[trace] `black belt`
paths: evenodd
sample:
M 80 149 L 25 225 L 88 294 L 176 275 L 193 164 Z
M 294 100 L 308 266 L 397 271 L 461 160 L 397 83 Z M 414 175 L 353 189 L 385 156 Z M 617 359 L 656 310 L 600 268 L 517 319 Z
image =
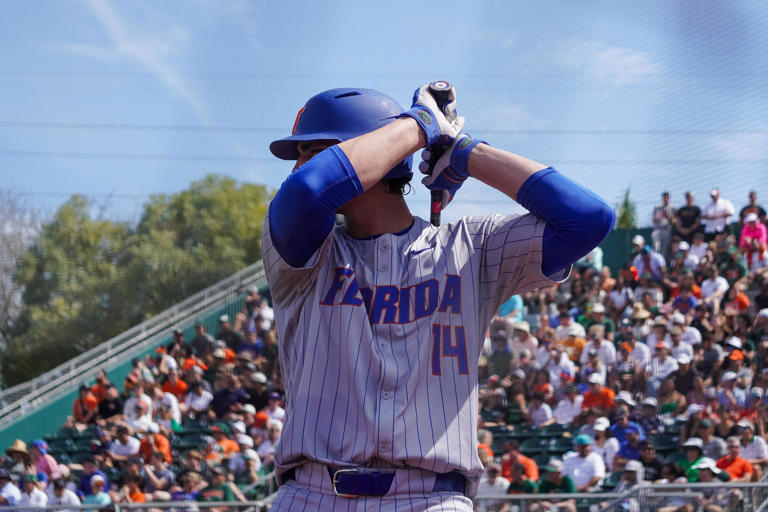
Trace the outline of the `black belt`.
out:
M 334 493 L 342 497 L 355 498 L 362 496 L 384 496 L 388 493 L 395 476 L 395 470 L 387 472 L 362 472 L 354 468 L 347 468 L 335 469 L 327 466 Z M 465 493 L 466 480 L 464 476 L 456 471 L 447 473 L 435 473 L 435 481 L 432 492 L 447 491 Z M 295 479 L 295 467 L 282 474 L 283 481 Z

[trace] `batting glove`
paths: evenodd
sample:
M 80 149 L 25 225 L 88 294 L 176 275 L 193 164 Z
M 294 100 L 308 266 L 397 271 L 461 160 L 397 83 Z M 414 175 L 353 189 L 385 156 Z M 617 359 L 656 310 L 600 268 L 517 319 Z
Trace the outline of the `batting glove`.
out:
M 475 139 L 464 133 L 457 137 L 446 151 L 438 155 L 429 149 L 424 150 L 421 155 L 423 161 L 418 165 L 421 173 L 428 175 L 422 179 L 422 183 L 430 190 L 442 190 L 448 192 L 450 198 L 444 198 L 444 204 L 452 197 L 470 175 L 468 169 L 468 162 L 470 153 L 478 143 L 487 143 L 486 141 Z
M 418 88 L 414 93 L 412 106 L 410 110 L 402 113 L 398 117 L 408 116 L 414 118 L 426 135 L 428 147 L 434 144 L 449 144 L 460 132 L 466 120 L 462 117 L 457 115 L 456 110 L 455 89 L 451 86 L 448 92 L 448 99 L 443 105 L 441 110 L 430 91 L 428 83 Z

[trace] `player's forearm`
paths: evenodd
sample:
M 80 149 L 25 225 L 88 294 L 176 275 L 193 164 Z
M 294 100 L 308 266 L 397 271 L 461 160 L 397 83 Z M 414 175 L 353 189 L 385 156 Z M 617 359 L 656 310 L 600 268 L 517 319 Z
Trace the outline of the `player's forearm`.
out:
M 521 156 L 484 144 L 478 144 L 469 156 L 468 169 L 471 176 L 504 193 L 513 199 L 517 199 L 517 195 L 524 182 L 533 174 L 546 168 L 545 165 Z
M 426 144 L 426 138 L 424 133 L 412 118 L 404 117 L 374 131 L 340 143 L 339 148 L 345 153 L 356 173 L 364 190 L 367 190 L 380 181 L 392 168 Z

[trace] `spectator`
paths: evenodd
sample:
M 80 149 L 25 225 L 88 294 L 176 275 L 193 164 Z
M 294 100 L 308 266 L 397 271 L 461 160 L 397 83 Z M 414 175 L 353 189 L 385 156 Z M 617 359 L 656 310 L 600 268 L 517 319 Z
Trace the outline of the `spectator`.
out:
M 672 375 L 670 375 L 661 381 L 657 397 L 659 408 L 661 414 L 678 414 L 685 410 L 688 405 L 685 396 L 676 389 Z
M 511 474 L 510 483 L 507 489 L 507 494 L 533 494 L 538 492 L 538 485 L 536 481 L 527 478 L 526 473 L 526 469 L 524 465 L 518 462 L 511 466 Z
M 584 397 L 582 404 L 582 408 L 596 408 L 604 412 L 611 411 L 616 407 L 614 402 L 615 394 L 613 390 L 607 387 L 603 386 L 603 378 L 597 373 L 593 373 L 588 377 L 587 381 L 589 385 Z
M 654 437 L 664 432 L 664 423 L 659 414 L 658 400 L 653 397 L 646 397 L 642 402 L 638 412 L 630 415 L 630 419 L 639 425 L 647 437 Z
M 640 441 L 640 462 L 643 466 L 643 479 L 649 481 L 655 481 L 662 478 L 662 472 L 664 465 L 662 457 L 658 455 L 652 441 L 648 440 Z
M 702 222 L 704 226 L 704 232 L 708 241 L 713 240 L 716 234 L 723 233 L 726 231 L 729 217 L 735 213 L 734 208 L 730 201 L 721 198 L 719 189 L 715 188 L 710 191 L 711 202 L 702 210 Z
M 704 418 L 699 421 L 698 434 L 702 441 L 702 451 L 704 456 L 717 460 L 724 456 L 726 453 L 726 444 L 725 440 L 715 434 L 715 424 L 710 418 Z
M 489 370 L 491 374 L 502 375 L 507 375 L 511 368 L 511 364 L 515 357 L 515 353 L 511 352 L 508 343 L 508 336 L 505 328 L 496 328 L 491 335 L 491 353 L 488 357 Z
M 694 204 L 695 197 L 693 192 L 688 191 L 685 194 L 686 205 L 677 210 L 675 224 L 675 233 L 689 243 L 693 242 L 692 241 L 693 234 L 699 231 L 701 223 L 701 209 Z
M 533 425 L 537 427 L 543 427 L 555 422 L 550 406 L 545 401 L 545 395 L 538 393 L 534 393 L 532 397 L 528 413 L 528 421 Z
M 130 435 L 130 430 L 127 426 L 119 425 L 116 429 L 116 436 L 109 448 L 107 453 L 112 460 L 119 462 L 125 461 L 132 457 L 136 457 L 139 453 L 140 441 L 136 438 Z
M 215 466 L 211 468 L 212 477 L 211 481 L 207 486 L 202 489 L 197 497 L 197 501 L 210 502 L 230 502 L 234 501 L 245 502 L 246 500 L 241 491 L 235 486 L 233 482 L 229 481 L 225 472 L 221 467 Z
M 282 428 L 282 423 L 271 419 L 268 425 L 268 436 L 259 446 L 257 452 L 261 458 L 265 466 L 271 467 L 274 463 L 274 453 L 276 445 L 279 439 Z
M 26 471 L 26 467 L 30 464 L 30 458 L 26 443 L 25 443 L 20 439 L 16 439 L 12 445 L 6 450 L 6 454 L 11 458 L 12 463 L 9 470 L 14 473 L 23 473 Z
M 589 330 L 594 325 L 598 325 L 603 327 L 603 337 L 612 341 L 616 330 L 614 322 L 610 318 L 606 317 L 606 308 L 602 302 L 593 302 L 589 316 L 585 316 L 581 322 L 585 329 Z
M 213 395 L 205 389 L 201 382 L 196 382 L 191 385 L 190 392 L 186 395 L 184 404 L 188 416 L 192 419 L 201 418 L 205 416 L 213 399 Z
M 170 442 L 166 436 L 160 433 L 150 433 L 145 434 L 141 440 L 138 452 L 144 463 L 149 463 L 152 455 L 159 452 L 168 465 L 172 462 Z
M 99 402 L 98 409 L 98 417 L 103 420 L 107 420 L 123 413 L 124 408 L 124 404 L 117 388 L 112 384 L 110 383 L 106 385 L 104 398 Z
M 562 328 L 564 317 L 569 319 L 565 322 L 567 325 L 561 332 L 564 336 L 560 342 L 565 351 L 568 358 L 574 362 L 579 362 L 585 346 L 586 342 L 584 331 L 584 327 L 576 322 L 572 321 L 570 316 L 565 312 L 565 316 L 561 318 L 561 324 L 558 329 Z
M 693 347 L 687 343 L 682 342 L 682 337 L 683 331 L 678 326 L 674 326 L 669 332 L 670 344 L 670 355 L 677 361 L 678 369 L 673 374 L 680 371 L 680 360 L 686 361 L 682 364 L 689 366 L 693 356 Z M 679 390 L 685 393 L 689 390 Z
M 101 477 L 105 484 L 105 491 L 109 491 L 109 485 L 105 474 L 97 467 L 95 459 L 93 456 L 88 456 L 83 460 L 82 465 L 83 472 L 81 476 L 77 490 L 81 497 L 93 494 L 93 491 L 91 487 L 91 481 L 92 477 L 97 476 Z
M 730 436 L 727 441 L 727 453 L 717 460 L 716 467 L 728 473 L 732 481 L 741 482 L 748 482 L 752 481 L 755 474 L 751 463 L 740 455 L 741 442 L 739 436 Z
M 106 483 L 106 479 L 97 474 L 91 477 L 90 482 L 92 493 L 87 495 L 83 501 L 83 505 L 97 505 L 97 508 L 105 507 L 111 504 L 112 502 L 110 495 L 105 491 Z
M 76 493 L 67 488 L 65 479 L 60 478 L 52 481 L 52 487 L 48 495 L 47 506 L 52 507 L 57 507 L 58 512 L 74 512 L 82 504 Z M 73 507 L 71 509 L 67 507 Z
M 644 465 L 638 460 L 629 460 L 625 464 L 621 478 L 613 492 L 619 493 L 623 493 L 642 483 L 644 479 Z
M 35 474 L 25 474 L 23 480 L 23 491 L 17 505 L 22 508 L 43 507 L 47 506 L 48 499 L 46 494 L 40 490 L 39 486 L 40 478 Z
M 285 411 L 283 407 L 281 407 L 281 398 L 280 394 L 276 392 L 269 393 L 268 401 L 268 405 L 266 411 L 270 418 L 274 420 L 280 421 L 282 423 L 285 417 Z
M 575 450 L 566 454 L 563 461 L 563 474 L 571 478 L 576 488 L 577 492 L 588 492 L 596 490 L 599 484 L 605 476 L 605 466 L 601 456 L 591 452 L 592 439 L 588 435 L 580 434 L 575 438 Z
M 575 493 L 576 489 L 573 480 L 568 476 L 563 474 L 563 462 L 552 457 L 544 468 L 544 477 L 539 484 L 539 494 L 566 494 Z M 553 510 L 560 511 L 575 511 L 575 504 L 574 500 L 547 501 L 538 500 L 536 504 L 538 508 L 532 510 L 538 510 L 542 512 L 549 512 Z
M 527 479 L 534 481 L 539 481 L 539 472 L 538 467 L 535 461 L 521 453 L 519 445 L 516 441 L 510 441 L 506 446 L 506 450 L 501 459 L 501 474 L 504 478 L 511 479 L 511 470 L 512 466 L 519 463 L 523 465 L 525 469 L 525 475 Z
M 613 437 L 610 428 L 610 421 L 605 417 L 599 417 L 594 421 L 593 428 L 594 432 L 593 436 L 594 442 L 592 446 L 592 452 L 597 454 L 602 458 L 606 468 L 612 468 L 614 459 L 619 449 L 619 443 L 617 439 Z
M 750 420 L 742 419 L 737 424 L 738 429 L 741 441 L 741 455 L 752 464 L 755 480 L 759 480 L 762 475 L 765 464 L 768 463 L 768 445 L 765 439 L 762 435 L 756 435 L 755 426 Z
M 578 386 L 574 384 L 570 384 L 564 388 L 565 396 L 558 402 L 553 414 L 557 423 L 563 425 L 570 425 L 573 421 L 581 412 L 584 397 L 578 391 Z
M 751 190 L 748 195 L 748 204 L 740 210 L 739 218 L 742 225 L 746 223 L 745 217 L 751 213 L 754 213 L 762 223 L 766 224 L 766 210 L 757 203 L 757 191 Z
M 694 479 L 692 475 L 695 475 L 694 466 L 703 456 L 703 441 L 697 437 L 691 437 L 684 442 L 683 447 L 684 457 L 678 460 L 677 464 L 683 474 L 685 474 L 690 482 Z
M 741 231 L 739 246 L 739 251 L 744 255 L 744 259 L 747 267 L 750 271 L 757 271 L 768 266 L 766 251 L 768 250 L 768 231 L 765 224 L 759 220 L 758 215 L 753 212 L 748 214 L 744 218 L 744 226 Z
M 228 348 L 235 352 L 240 347 L 243 341 L 240 335 L 231 329 L 230 319 L 228 315 L 225 314 L 220 316 L 219 321 L 219 330 L 216 335 L 216 340 L 223 340 Z
M 0 506 L 8 506 L 12 507 L 18 505 L 21 500 L 21 493 L 18 487 L 13 482 L 10 474 L 8 470 L 4 468 L 0 468 Z
M 188 387 L 187 383 L 183 381 L 180 377 L 177 369 L 173 369 L 168 372 L 168 377 L 166 381 L 162 386 L 162 391 L 174 395 L 179 400 L 183 400 L 187 391 Z
M 663 281 L 666 270 L 666 262 L 663 256 L 659 253 L 654 251 L 651 247 L 646 245 L 639 252 L 632 261 L 632 265 L 636 268 L 639 275 L 642 276 L 646 273 L 650 273 L 652 279 L 659 283 Z
M 42 440 L 38 439 L 31 443 L 30 454 L 31 462 L 37 473 L 44 472 L 49 479 L 55 479 L 61 477 L 61 471 L 58 463 L 53 456 L 48 453 L 48 445 Z
M 645 369 L 645 374 L 648 384 L 647 394 L 654 397 L 659 391 L 662 381 L 675 372 L 678 368 L 678 363 L 669 353 L 667 346 L 663 341 L 659 340 L 655 345 L 655 352 Z M 671 384 L 674 385 L 674 380 Z
M 147 502 L 147 497 L 142 489 L 143 485 L 143 479 L 139 476 L 134 474 L 130 474 L 125 476 L 125 487 L 123 493 L 125 501 L 131 503 L 143 503 Z M 162 501 L 158 498 L 153 498 L 149 501 Z
M 502 496 L 506 494 L 510 484 L 509 480 L 500 475 L 501 471 L 500 465 L 495 462 L 489 462 L 485 469 L 485 473 L 481 476 L 478 488 L 478 495 Z M 508 511 L 508 502 L 504 500 L 479 500 L 478 505 L 477 512 L 499 512 Z
M 98 407 L 99 403 L 97 398 L 91 393 L 90 388 L 84 384 L 79 387 L 78 396 L 73 405 L 73 416 L 76 423 L 85 424 L 89 424 L 95 422 L 98 412 Z
M 531 332 L 529 323 L 524 321 L 519 321 L 512 324 L 513 333 L 514 333 L 510 343 L 512 351 L 517 356 L 523 349 L 527 350 L 531 353 L 535 353 L 538 349 L 538 340 L 530 334 Z
M 229 374 L 224 378 L 225 386 L 214 393 L 211 403 L 212 408 L 218 418 L 223 418 L 231 411 L 239 410 L 246 401 L 248 397 L 243 388 L 241 387 L 239 378 L 235 375 Z
M 190 344 L 197 356 L 204 359 L 210 355 L 214 347 L 213 343 L 214 341 L 213 337 L 207 332 L 206 326 L 199 321 L 194 323 L 195 337 L 190 342 Z
M 653 249 L 657 252 L 662 254 L 665 258 L 669 258 L 669 246 L 671 241 L 672 229 L 675 223 L 675 209 L 670 202 L 670 196 L 668 192 L 662 192 L 661 199 L 661 204 L 654 207 L 652 214 L 652 220 L 653 230 L 651 234 Z
M 592 324 L 588 329 L 588 340 L 582 352 L 579 360 L 581 364 L 586 363 L 588 359 L 590 350 L 596 350 L 598 358 L 602 364 L 607 368 L 613 366 L 616 360 L 616 350 L 612 343 L 605 339 L 605 328 L 603 324 Z M 605 321 L 611 321 L 606 318 Z
M 149 496 L 151 501 L 169 501 L 172 495 L 168 492 L 175 481 L 175 474 L 166 465 L 166 457 L 161 451 L 156 451 L 151 454 L 149 461 L 143 466 L 145 477 L 143 482 L 144 489 Z
M 172 501 L 196 501 L 199 495 L 199 491 L 198 487 L 201 485 L 202 479 L 199 473 L 195 472 L 188 472 L 181 478 L 182 488 L 173 492 L 171 497 Z

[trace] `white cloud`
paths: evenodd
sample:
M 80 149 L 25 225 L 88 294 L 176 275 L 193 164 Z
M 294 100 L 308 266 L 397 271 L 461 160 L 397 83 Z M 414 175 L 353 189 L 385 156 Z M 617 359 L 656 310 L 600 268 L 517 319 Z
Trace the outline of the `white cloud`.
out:
M 768 127 L 762 131 L 758 131 L 750 133 L 739 133 L 720 136 L 710 138 L 710 143 L 712 147 L 727 159 L 739 160 L 765 158 L 768 145 Z
M 495 45 L 503 49 L 509 49 L 516 45 L 516 39 L 508 33 L 506 33 L 494 30 L 482 30 L 475 33 L 475 38 L 482 41 Z
M 550 72 L 563 71 L 582 75 L 586 78 L 617 86 L 630 85 L 640 81 L 658 76 L 661 72 L 661 68 L 646 52 L 636 49 L 606 45 L 600 42 L 587 40 L 580 38 L 570 38 L 553 42 L 539 47 L 534 51 L 522 57 L 523 64 L 522 68 L 531 74 L 537 75 Z
M 171 63 L 172 58 L 182 53 L 188 42 L 188 35 L 186 31 L 164 20 L 159 24 L 154 24 L 157 28 L 153 31 L 147 28 L 148 24 L 141 22 L 132 23 L 127 17 L 122 17 L 107 0 L 86 0 L 101 27 L 109 38 L 110 44 L 106 45 L 66 42 L 55 43 L 49 47 L 53 50 L 104 60 L 127 59 L 133 61 L 148 70 L 161 80 L 172 93 L 187 103 L 202 120 L 208 120 L 208 109 L 193 87 L 185 81 Z M 148 6 L 143 6 L 141 15 L 145 18 L 157 16 L 155 11 L 149 12 Z

